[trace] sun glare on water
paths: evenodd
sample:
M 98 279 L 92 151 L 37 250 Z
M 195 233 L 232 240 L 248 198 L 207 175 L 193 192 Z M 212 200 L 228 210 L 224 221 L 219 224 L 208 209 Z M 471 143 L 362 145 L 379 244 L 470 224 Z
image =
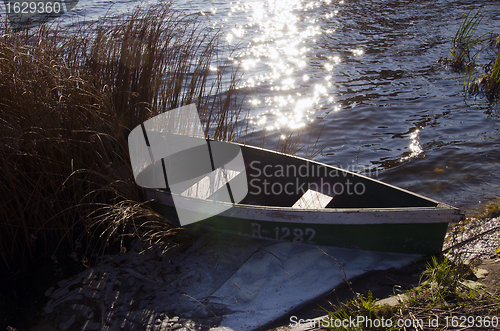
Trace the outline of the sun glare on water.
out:
M 244 81 L 241 87 L 252 89 L 254 95 L 259 95 L 258 99 L 254 97 L 248 101 L 252 113 L 250 123 L 261 126 L 267 130 L 283 130 L 300 128 L 313 121 L 321 110 L 324 114 L 341 108 L 334 103 L 332 95 L 334 84 L 334 75 L 335 67 L 342 59 L 336 54 L 322 60 L 322 66 L 316 66 L 314 46 L 316 42 L 322 35 L 334 33 L 333 29 L 325 27 L 321 20 L 323 18 L 331 19 L 339 14 L 338 6 L 331 6 L 332 1 L 271 0 L 239 1 L 232 3 L 231 14 L 246 17 L 246 22 L 229 30 L 226 38 L 228 42 L 235 44 L 243 39 L 247 45 L 234 57 L 234 61 L 244 70 Z M 318 18 L 318 12 L 322 13 Z

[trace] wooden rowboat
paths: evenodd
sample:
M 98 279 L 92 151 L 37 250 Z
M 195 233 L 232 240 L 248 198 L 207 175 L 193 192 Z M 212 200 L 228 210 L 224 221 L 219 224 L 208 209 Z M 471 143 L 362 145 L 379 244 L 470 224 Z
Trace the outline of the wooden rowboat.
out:
M 209 177 L 201 173 L 191 174 L 186 170 L 188 177 L 197 177 L 196 186 L 191 181 L 183 190 L 183 198 L 190 203 L 184 205 L 174 202 L 176 195 L 169 189 L 144 188 L 154 209 L 170 220 L 178 219 L 179 212 L 188 212 L 202 220 L 185 226 L 189 228 L 209 227 L 220 231 L 249 236 L 367 250 L 416 254 L 433 254 L 441 252 L 442 246 L 448 223 L 459 220 L 462 216 L 457 208 L 355 173 L 309 160 L 259 148 L 232 143 L 206 140 L 212 151 L 224 151 L 224 155 L 217 157 L 210 155 L 213 169 L 224 169 L 224 185 L 218 185 L 216 191 L 201 198 L 192 188 L 203 187 L 201 183 Z M 163 161 L 163 167 L 184 169 L 187 165 L 196 163 L 203 146 L 198 146 L 171 155 Z M 248 190 L 235 201 L 231 192 L 236 186 L 247 185 Z M 211 214 L 203 215 L 204 211 L 213 209 L 216 204 L 223 211 L 215 215 Z M 220 193 L 229 194 L 231 199 L 210 199 Z M 243 162 L 230 162 L 238 157 L 242 157 Z

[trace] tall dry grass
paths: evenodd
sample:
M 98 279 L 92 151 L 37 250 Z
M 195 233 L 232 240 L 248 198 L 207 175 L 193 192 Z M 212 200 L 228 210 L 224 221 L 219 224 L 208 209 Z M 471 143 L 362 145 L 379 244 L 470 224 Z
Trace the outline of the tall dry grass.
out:
M 5 23 L 0 28 L 0 260 L 11 269 L 19 262 L 43 254 L 51 254 L 61 246 L 82 261 L 89 257 L 88 250 L 101 251 L 114 242 L 121 244 L 124 238 L 145 235 L 155 239 L 174 233 L 170 225 L 147 206 L 142 192 L 135 184 L 130 169 L 126 137 L 128 131 L 158 113 L 190 103 L 196 103 L 202 119 L 207 125 L 207 134 L 217 139 L 238 140 L 237 124 L 241 109 L 236 95 L 237 73 L 223 63 L 221 55 L 220 31 L 210 31 L 203 17 L 178 13 L 165 4 L 153 7 L 136 9 L 129 15 L 107 19 L 71 30 L 52 25 L 43 25 L 35 29 L 15 32 Z

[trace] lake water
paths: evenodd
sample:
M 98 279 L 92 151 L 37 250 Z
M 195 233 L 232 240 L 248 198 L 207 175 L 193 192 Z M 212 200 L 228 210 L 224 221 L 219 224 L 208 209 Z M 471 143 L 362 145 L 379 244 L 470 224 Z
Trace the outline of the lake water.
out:
M 358 0 L 324 1 L 278 0 L 229 1 L 181 0 L 174 2 L 174 8 L 195 13 L 203 12 L 214 26 L 227 28 L 226 41 L 235 50 L 233 61 L 240 64 L 244 72 L 241 90 L 246 97 L 244 109 L 249 111 L 252 131 L 258 136 L 265 130 L 266 147 L 272 147 L 290 131 L 308 130 L 315 122 L 325 126 L 317 145 L 325 145 L 324 151 L 314 158 L 321 162 L 364 173 L 380 180 L 459 207 L 468 208 L 495 197 L 500 183 L 500 107 L 482 97 L 467 97 L 463 91 L 463 73 L 453 71 L 436 62 L 438 58 L 449 54 L 452 39 L 464 13 L 487 5 L 486 14 L 478 30 L 478 34 L 491 30 L 500 33 L 500 5 L 499 1 Z M 81 0 L 74 11 L 78 16 L 93 19 L 105 14 L 108 10 L 122 12 L 131 9 L 138 1 L 109 1 Z M 494 48 L 483 50 L 479 62 L 485 64 L 495 56 Z

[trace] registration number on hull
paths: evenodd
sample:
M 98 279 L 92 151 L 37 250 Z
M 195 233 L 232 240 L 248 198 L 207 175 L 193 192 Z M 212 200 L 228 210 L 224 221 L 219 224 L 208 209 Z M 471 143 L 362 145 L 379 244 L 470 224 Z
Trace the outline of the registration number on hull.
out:
M 304 229 L 298 227 L 294 228 L 283 226 L 284 227 L 276 226 L 271 230 L 263 228 L 260 223 L 253 222 L 251 223 L 252 235 L 253 237 L 264 238 L 271 238 L 276 240 L 280 240 L 293 242 L 308 243 L 314 243 L 314 238 L 316 234 L 315 230 L 309 227 Z

